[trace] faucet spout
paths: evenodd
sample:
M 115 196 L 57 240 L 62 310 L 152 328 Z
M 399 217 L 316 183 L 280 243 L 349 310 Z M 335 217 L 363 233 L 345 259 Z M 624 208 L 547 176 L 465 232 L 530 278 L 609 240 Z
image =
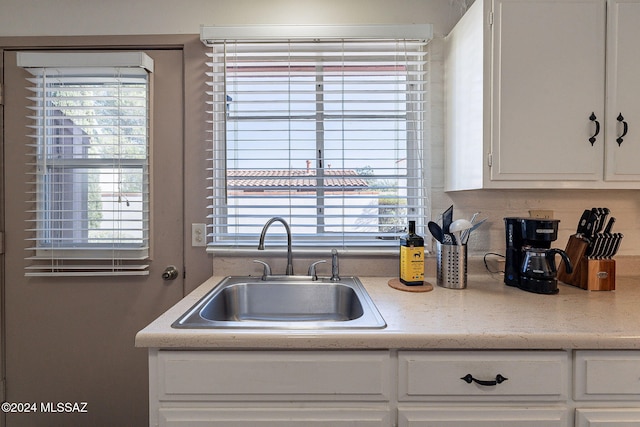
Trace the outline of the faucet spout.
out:
M 262 230 L 259 241 L 258 250 L 264 250 L 264 243 L 267 231 L 270 226 L 275 222 L 280 222 L 285 228 L 287 235 L 287 258 L 286 275 L 294 275 L 293 267 L 292 250 L 292 237 L 291 230 L 289 225 L 283 218 L 279 217 L 273 217 L 265 224 Z

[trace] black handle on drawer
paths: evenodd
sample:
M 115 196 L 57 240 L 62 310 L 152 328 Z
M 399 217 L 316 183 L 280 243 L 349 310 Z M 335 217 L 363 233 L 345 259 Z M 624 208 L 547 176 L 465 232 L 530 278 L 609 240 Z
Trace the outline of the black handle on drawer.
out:
M 589 117 L 589 120 L 595 123 L 596 127 L 595 132 L 593 136 L 588 139 L 592 146 L 593 146 L 596 140 L 596 136 L 599 134 L 600 130 L 600 124 L 597 120 L 597 118 L 593 111 L 592 113 Z
M 468 374 L 460 379 L 470 384 L 473 382 L 483 386 L 495 386 L 509 379 L 500 374 L 496 375 L 495 380 L 480 380 L 473 377 L 472 374 Z

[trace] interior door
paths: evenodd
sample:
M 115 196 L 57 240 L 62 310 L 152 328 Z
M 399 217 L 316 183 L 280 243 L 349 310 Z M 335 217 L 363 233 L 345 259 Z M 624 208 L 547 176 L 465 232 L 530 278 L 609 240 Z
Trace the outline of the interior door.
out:
M 146 349 L 135 349 L 134 343 L 135 334 L 183 296 L 183 141 L 183 54 L 181 50 L 145 50 L 154 59 L 150 155 L 150 220 L 151 260 L 148 276 L 40 278 L 25 277 L 25 197 L 29 197 L 25 189 L 25 149 L 28 119 L 26 71 L 16 66 L 16 51 L 4 52 L 5 147 L 6 277 L 5 293 L 7 402 L 35 402 L 38 406 L 37 413 L 23 414 L 7 413 L 7 424 L 13 426 L 43 426 L 58 425 L 73 426 L 102 425 L 148 426 L 148 374 Z M 86 403 L 84 413 L 53 413 L 40 410 L 40 402 Z M 162 273 L 168 265 L 175 265 L 180 272 L 175 280 L 163 280 Z

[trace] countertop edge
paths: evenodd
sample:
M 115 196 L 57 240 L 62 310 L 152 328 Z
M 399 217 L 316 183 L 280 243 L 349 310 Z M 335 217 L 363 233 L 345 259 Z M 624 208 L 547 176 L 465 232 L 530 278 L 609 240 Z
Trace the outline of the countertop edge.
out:
M 195 330 L 173 329 L 169 325 L 224 278 L 216 275 L 205 282 L 137 334 L 134 345 L 140 348 L 183 349 L 201 350 L 206 349 L 230 350 L 237 349 L 310 350 L 386 349 L 453 350 L 459 349 L 546 350 L 635 350 L 640 349 L 640 309 L 636 314 L 633 303 L 640 301 L 640 277 L 621 278 L 619 290 L 612 292 L 589 292 L 562 284 L 559 296 L 541 296 L 505 286 L 493 276 L 469 276 L 469 289 L 453 290 L 436 287 L 432 292 L 417 294 L 393 290 L 386 285 L 386 278 L 359 277 L 388 324 L 388 328 L 377 330 L 328 330 L 318 331 L 296 330 Z M 548 313 L 541 313 L 541 319 L 529 319 L 521 325 L 514 325 L 515 313 L 528 311 L 528 318 L 538 314 L 533 304 L 540 304 Z M 606 319 L 608 306 L 613 310 L 611 329 L 601 324 L 599 319 Z M 489 314 L 474 305 L 495 302 L 495 306 L 488 306 Z M 547 318 L 550 322 L 548 330 L 538 325 L 545 325 Z M 429 321 L 428 315 L 437 316 L 437 320 Z

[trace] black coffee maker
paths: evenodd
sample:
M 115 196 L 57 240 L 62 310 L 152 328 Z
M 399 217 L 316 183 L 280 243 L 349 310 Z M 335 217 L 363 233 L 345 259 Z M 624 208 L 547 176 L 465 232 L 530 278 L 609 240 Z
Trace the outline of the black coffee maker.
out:
M 551 243 L 557 239 L 558 227 L 559 220 L 531 218 L 508 217 L 504 218 L 506 235 L 506 257 L 504 281 L 506 285 L 514 286 L 529 292 L 544 294 L 553 294 L 558 293 L 557 280 L 557 271 L 555 263 L 555 255 L 561 255 L 568 274 L 572 272 L 572 267 L 568 255 L 561 249 L 550 249 Z

